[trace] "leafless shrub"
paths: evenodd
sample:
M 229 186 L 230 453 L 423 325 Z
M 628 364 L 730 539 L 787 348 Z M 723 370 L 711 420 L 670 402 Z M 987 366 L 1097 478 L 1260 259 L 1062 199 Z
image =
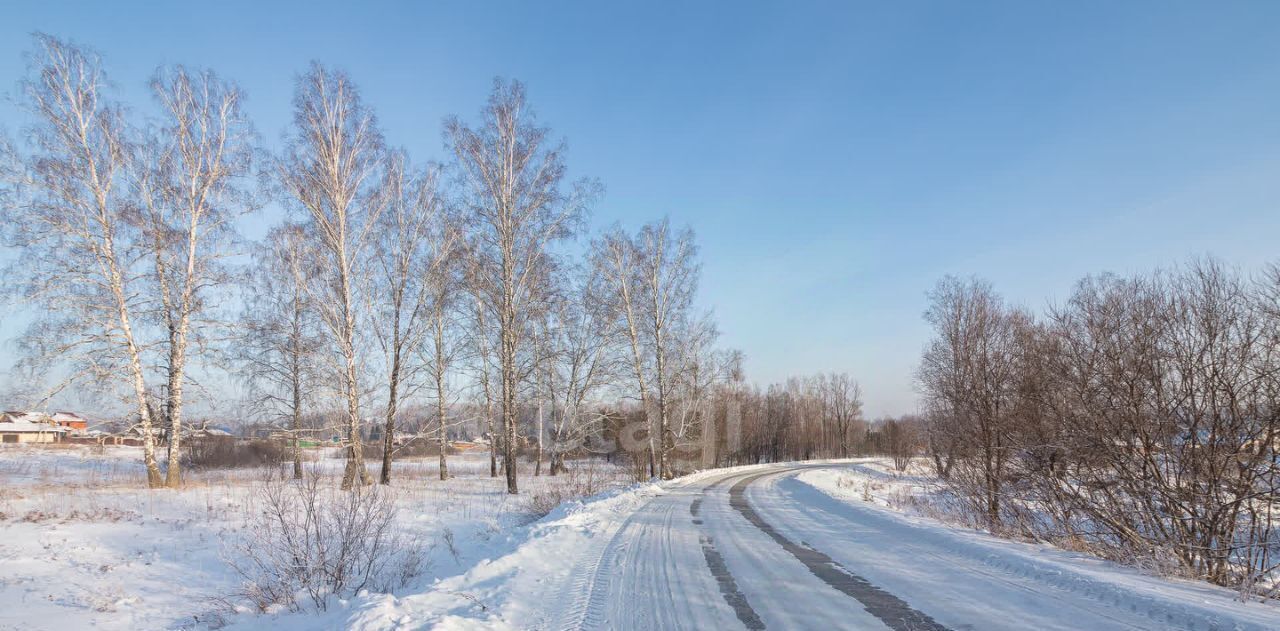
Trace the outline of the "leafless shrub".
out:
M 1280 315 L 1280 267 L 1252 279 L 1211 260 L 1129 279 L 1106 275 L 1083 279 L 1068 300 L 1040 320 L 1005 305 L 986 283 L 945 280 L 934 293 L 928 317 L 937 333 L 923 360 L 919 379 L 930 409 L 930 444 L 950 445 L 946 457 L 954 460 L 948 483 L 966 513 L 992 531 L 1057 542 L 1161 574 L 1201 578 L 1251 594 L 1267 593 L 1277 578 L 1280 531 L 1273 522 L 1280 483 Z
M 259 440 L 245 441 L 227 438 L 225 439 L 192 439 L 183 443 L 183 465 L 195 470 L 246 468 L 274 465 L 290 458 L 288 451 L 282 442 L 271 440 Z
M 456 563 L 460 565 L 460 552 L 456 545 L 456 538 L 452 529 L 446 527 L 441 534 L 441 538 L 444 542 L 451 556 L 452 556 Z
M 917 428 L 922 424 L 917 417 L 905 416 L 899 419 L 891 418 L 879 421 L 874 429 L 869 431 L 867 441 L 869 449 L 873 452 L 886 454 L 892 458 L 894 469 L 898 474 L 904 473 L 920 450 L 920 432 Z
M 1280 582 L 1268 579 L 1275 569 L 1268 570 L 1261 570 L 1255 569 L 1247 573 L 1240 582 L 1237 589 L 1237 599 L 1241 602 L 1248 602 L 1252 600 L 1264 601 L 1280 598 Z
M 527 504 L 527 511 L 538 518 L 544 517 L 564 502 L 594 496 L 609 487 L 608 481 L 600 472 L 599 467 L 593 462 L 583 466 L 568 468 L 544 489 L 530 494 Z
M 320 484 L 321 478 L 313 473 L 300 480 L 285 480 L 272 476 L 262 483 L 247 509 L 245 537 L 229 552 L 228 563 L 244 582 L 238 595 L 251 601 L 261 611 L 281 606 L 293 611 L 300 610 L 299 598 L 309 598 L 316 609 L 326 609 L 329 597 L 348 597 L 364 589 L 387 591 L 406 585 L 425 568 L 425 551 L 418 541 L 395 530 L 396 509 L 389 491 L 378 487 L 355 487 L 350 491 L 339 491 Z
M 52 507 L 30 509 L 20 516 L 14 516 L 14 521 L 21 523 L 37 523 L 58 522 L 63 523 L 78 522 L 106 522 L 135 521 L 140 519 L 140 515 L 133 511 L 123 510 L 110 507 L 96 507 L 85 509 L 73 509 L 65 512 Z M 7 517 L 5 513 L 0 512 L 0 521 L 4 521 Z
M 440 453 L 440 448 L 437 441 L 423 438 L 411 440 L 394 447 L 393 454 L 396 459 L 409 458 L 438 457 Z M 382 460 L 385 454 L 385 445 L 380 442 L 370 442 L 361 446 L 365 459 Z M 456 455 L 460 453 L 457 449 L 451 446 L 445 446 L 446 455 Z M 334 453 L 332 457 L 345 458 L 346 454 L 340 451 Z
M 544 517 L 551 512 L 558 506 L 570 497 L 564 489 L 552 487 L 531 494 L 527 503 L 527 511 L 532 515 L 538 518 Z

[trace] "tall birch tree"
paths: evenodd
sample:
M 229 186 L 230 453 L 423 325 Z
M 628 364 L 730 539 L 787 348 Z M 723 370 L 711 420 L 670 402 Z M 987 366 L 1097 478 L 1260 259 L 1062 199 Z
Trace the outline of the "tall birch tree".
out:
M 618 312 L 631 350 L 632 368 L 649 425 L 650 455 L 650 472 L 667 479 L 673 476 L 671 457 L 677 433 L 672 424 L 672 414 L 682 367 L 678 357 L 679 333 L 698 331 L 691 319 L 692 302 L 700 269 L 696 259 L 697 250 L 692 230 L 673 231 L 667 218 L 642 226 L 634 238 L 619 227 L 594 244 L 595 265 L 612 289 L 619 306 Z
M 150 85 L 163 114 L 151 151 L 139 152 L 149 158 L 138 167 L 136 182 L 141 222 L 149 242 L 157 307 L 164 334 L 163 348 L 165 377 L 163 413 L 168 435 L 167 487 L 178 487 L 181 483 L 180 462 L 185 385 L 191 336 L 204 322 L 199 321 L 208 311 L 210 293 L 230 279 L 221 261 L 231 254 L 230 243 L 235 236 L 233 220 L 256 207 L 248 185 L 252 175 L 254 132 L 241 107 L 243 96 L 238 88 L 209 71 L 190 71 L 181 66 L 157 72 Z
M 434 251 L 432 262 L 425 277 L 427 340 L 422 349 L 425 371 L 432 387 L 435 410 L 440 480 L 447 480 L 449 476 L 447 460 L 450 398 L 449 379 L 466 348 L 466 340 L 461 335 L 459 318 L 460 286 L 461 277 L 459 273 L 460 234 L 450 215 L 443 215 L 433 235 Z
M 564 144 L 551 142 L 548 129 L 539 126 L 526 101 L 524 85 L 497 79 L 478 126 L 472 127 L 455 118 L 446 122 L 446 138 L 456 160 L 464 186 L 464 202 L 476 240 L 472 251 L 478 284 L 475 289 L 497 331 L 497 360 L 507 493 L 518 493 L 516 460 L 518 401 L 521 374 L 529 371 L 521 364 L 532 310 L 544 288 L 554 244 L 572 235 L 583 217 L 589 200 L 598 187 L 582 180 L 565 190 Z
M 386 360 L 387 388 L 383 433 L 383 450 L 380 484 L 390 484 L 395 441 L 397 415 L 403 401 L 418 389 L 423 366 L 416 360 L 417 352 L 431 331 L 430 291 L 440 267 L 439 259 L 452 251 L 455 236 L 444 220 L 435 167 L 418 172 L 412 171 L 403 152 L 396 152 L 389 157 L 380 192 L 385 201 L 385 208 L 378 220 L 377 244 L 372 253 L 375 271 L 375 290 L 369 293 L 375 320 L 374 332 Z
M 490 477 L 498 477 L 497 456 L 499 438 L 495 428 L 494 395 L 492 382 L 493 348 L 490 320 L 487 316 L 484 301 L 478 291 L 469 296 L 472 318 L 470 339 L 473 350 L 472 356 L 476 382 L 489 439 Z M 475 265 L 466 265 L 466 283 L 468 287 L 475 288 L 479 286 Z
M 661 478 L 670 479 L 674 475 L 670 460 L 676 436 L 672 426 L 672 396 L 676 387 L 678 365 L 675 361 L 675 330 L 688 321 L 700 269 L 696 259 L 697 250 L 692 230 L 673 231 L 667 218 L 643 226 L 636 239 L 643 300 L 643 326 L 653 359 L 654 399 L 652 405 L 656 418 L 659 442 L 658 467 Z
M 592 243 L 592 263 L 603 283 L 607 286 L 616 305 L 613 311 L 620 320 L 620 328 L 627 345 L 630 370 L 634 380 L 639 403 L 646 416 L 648 448 L 646 453 L 650 478 L 657 475 L 656 457 L 658 432 L 650 415 L 649 375 L 650 357 L 646 351 L 642 317 L 642 278 L 640 272 L 639 249 L 631 236 L 620 226 L 616 226 Z
M 144 359 L 145 345 L 139 334 L 137 319 L 145 308 L 139 268 L 148 244 L 128 218 L 132 203 L 128 182 L 137 154 L 122 106 L 111 98 L 100 58 L 96 54 L 47 35 L 37 34 L 27 79 L 21 83 L 21 102 L 35 118 L 26 134 L 29 152 L 21 156 L 17 205 L 4 211 L 9 243 L 21 253 L 12 269 L 19 294 L 29 303 L 39 305 L 38 318 L 26 338 L 28 355 L 34 365 L 53 361 L 69 367 L 69 377 L 54 390 L 85 379 L 107 384 L 126 374 L 142 446 L 148 485 L 153 488 L 165 485 L 158 466 Z
M 595 271 L 578 271 L 568 275 L 566 287 L 539 321 L 538 338 L 541 351 L 539 374 L 539 401 L 546 403 L 547 427 L 550 440 L 549 471 L 553 476 L 565 470 L 564 457 L 567 452 L 584 444 L 587 438 L 602 429 L 605 417 L 601 407 L 591 408 L 592 398 L 617 378 L 619 330 L 617 314 L 613 313 L 616 303 L 604 299 L 603 294 L 608 291 Z
M 319 242 L 319 278 L 309 286 L 334 348 L 334 366 L 344 407 L 343 425 L 347 464 L 341 484 L 343 489 L 372 482 L 363 459 L 361 429 L 361 396 L 362 336 L 367 318 L 360 299 L 368 278 L 365 255 L 386 198 L 375 191 L 384 161 L 383 141 L 372 112 L 365 107 L 347 74 L 314 63 L 309 72 L 298 80 L 294 101 L 294 128 L 278 170 L 281 185 L 301 209 L 309 230 Z

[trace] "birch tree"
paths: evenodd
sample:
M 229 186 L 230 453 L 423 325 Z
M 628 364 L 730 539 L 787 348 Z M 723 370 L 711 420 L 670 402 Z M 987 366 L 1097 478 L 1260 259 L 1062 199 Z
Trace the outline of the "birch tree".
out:
M 490 320 L 487 316 L 483 298 L 476 292 L 470 295 L 471 315 L 471 333 L 470 338 L 473 351 L 473 364 L 475 369 L 476 381 L 489 438 L 490 476 L 497 477 L 498 473 L 497 462 L 498 436 L 495 430 L 494 396 L 492 383 L 493 349 Z M 474 288 L 479 286 L 474 265 L 467 265 L 467 286 Z
M 317 258 L 310 250 L 311 240 L 300 225 L 287 223 L 268 231 L 265 245 L 259 247 L 246 287 L 245 306 L 239 325 L 235 354 L 251 393 L 253 406 L 270 417 L 287 423 L 291 440 L 294 479 L 303 478 L 301 444 L 304 414 L 318 387 L 318 356 L 323 342 L 309 288 Z
M 633 238 L 621 226 L 616 226 L 592 243 L 592 263 L 602 281 L 609 289 L 616 304 L 614 312 L 620 320 L 622 332 L 628 347 L 630 371 L 634 379 L 640 407 L 648 415 L 650 398 L 648 389 L 649 357 L 645 350 L 642 334 L 641 305 L 642 279 L 640 274 L 639 251 Z M 657 475 L 656 459 L 657 449 L 656 438 L 658 433 L 653 424 L 653 419 L 646 416 L 648 446 L 647 455 L 650 478 Z
M 617 311 L 630 351 L 631 364 L 641 404 L 648 420 L 650 471 L 667 479 L 674 475 L 669 461 L 677 437 L 671 422 L 672 406 L 680 370 L 675 355 L 677 344 L 675 333 L 682 328 L 687 332 L 695 331 L 690 315 L 699 272 L 692 230 L 673 231 L 668 218 L 644 225 L 634 237 L 617 227 L 593 244 L 592 259 L 604 282 L 611 288 L 618 306 Z
M 497 332 L 497 359 L 507 493 L 518 493 L 517 469 L 515 461 L 520 377 L 529 370 L 520 364 L 533 308 L 544 288 L 551 261 L 550 246 L 572 235 L 597 187 L 581 181 L 565 189 L 564 145 L 551 142 L 547 129 L 539 126 L 526 103 L 524 86 L 518 82 L 496 81 L 479 126 L 473 128 L 455 118 L 446 123 L 446 139 L 457 161 L 464 188 L 464 203 L 476 237 L 472 255 L 476 271 L 476 291 Z
M 675 399 L 670 422 L 673 445 L 690 449 L 702 446 L 692 444 L 691 439 L 704 431 L 710 416 L 707 411 L 713 387 L 726 376 L 731 358 L 730 354 L 716 349 L 715 344 L 719 337 L 719 332 L 709 312 L 698 318 L 683 318 L 679 326 L 672 331 L 674 340 L 672 361 L 674 372 Z
M 434 274 L 439 273 L 439 258 L 454 249 L 451 242 L 456 238 L 441 219 L 443 211 L 438 190 L 436 169 L 431 168 L 419 173 L 412 172 L 403 153 L 395 153 L 388 161 L 380 193 L 385 201 L 385 208 L 378 221 L 378 241 L 373 253 L 376 272 L 375 291 L 371 292 L 372 310 L 377 316 L 374 330 L 387 364 L 387 393 L 383 437 L 383 452 L 380 483 L 390 485 L 398 409 L 402 402 L 418 388 L 422 367 L 415 352 L 423 343 L 431 328 L 431 307 L 429 300 Z
M 653 397 L 650 407 L 654 412 L 658 433 L 658 474 L 666 480 L 674 476 L 670 460 L 676 436 L 671 423 L 672 397 L 677 377 L 673 363 L 675 338 L 673 333 L 689 316 L 699 271 L 692 230 L 673 232 L 668 219 L 645 225 L 636 238 L 638 264 L 641 283 L 643 331 L 653 360 Z
M 210 71 L 194 72 L 180 66 L 157 72 L 150 85 L 162 112 L 161 125 L 149 151 L 140 152 L 151 159 L 139 165 L 137 183 L 141 224 L 149 242 L 157 307 L 164 334 L 164 413 L 168 436 L 167 487 L 178 487 L 181 483 L 180 463 L 184 394 L 191 334 L 209 308 L 208 294 L 229 280 L 221 259 L 231 254 L 230 243 L 235 236 L 233 221 L 256 206 L 247 186 L 252 175 L 254 131 L 241 109 L 242 94 L 234 84 L 222 80 Z
M 107 384 L 122 374 L 126 375 L 141 437 L 148 485 L 153 488 L 164 485 L 157 461 L 144 359 L 145 345 L 138 332 L 136 318 L 144 310 L 139 261 L 147 243 L 127 219 L 130 206 L 128 176 L 137 154 L 122 106 L 111 98 L 98 55 L 47 35 L 36 35 L 28 77 L 21 85 L 21 102 L 35 118 L 26 135 L 30 151 L 22 157 L 18 203 L 6 212 L 9 242 L 20 253 L 12 270 L 19 295 L 30 304 L 39 305 L 38 317 L 27 337 L 29 358 L 38 365 L 52 360 L 69 367 L 69 377 L 54 390 L 85 379 Z
M 294 130 L 278 168 L 281 185 L 301 209 L 309 230 L 319 242 L 319 278 L 309 288 L 334 348 L 334 366 L 344 407 L 344 427 L 347 464 L 341 485 L 348 490 L 356 483 L 371 483 L 362 455 L 361 422 L 361 392 L 362 336 L 366 318 L 360 305 L 368 274 L 364 258 L 366 246 L 370 243 L 385 199 L 374 191 L 384 160 L 383 141 L 372 112 L 363 105 L 356 89 L 346 74 L 315 64 L 298 82 L 294 100 Z
M 449 379 L 457 362 L 465 351 L 465 339 L 460 336 L 459 323 L 460 276 L 458 268 L 459 258 L 459 232 L 451 217 L 444 215 L 434 233 L 434 256 L 425 278 L 427 337 L 427 342 L 423 348 L 425 370 L 432 386 L 437 424 L 437 444 L 439 451 L 439 478 L 446 481 L 449 477 L 447 459 L 450 398 Z
M 591 409 L 592 397 L 615 380 L 617 369 L 618 319 L 612 309 L 616 303 L 604 300 L 601 294 L 606 291 L 597 275 L 579 270 L 568 277 L 568 287 L 539 322 L 538 339 L 542 357 L 539 364 L 539 403 L 546 402 L 550 440 L 549 471 L 553 476 L 565 470 L 564 459 L 566 452 L 582 445 L 589 436 L 601 429 L 605 418 L 601 409 Z

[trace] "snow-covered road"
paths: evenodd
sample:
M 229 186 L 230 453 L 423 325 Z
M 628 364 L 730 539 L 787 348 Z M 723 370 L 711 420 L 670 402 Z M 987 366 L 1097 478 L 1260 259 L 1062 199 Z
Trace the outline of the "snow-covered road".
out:
M 1226 591 L 1195 583 L 1170 582 L 1058 550 L 1000 540 L 836 498 L 795 477 L 810 468 L 850 465 L 808 465 L 705 476 L 653 498 L 630 515 L 614 533 L 579 551 L 546 623 L 560 629 L 1120 629 L 1276 629 L 1280 624 L 1275 607 L 1233 602 Z

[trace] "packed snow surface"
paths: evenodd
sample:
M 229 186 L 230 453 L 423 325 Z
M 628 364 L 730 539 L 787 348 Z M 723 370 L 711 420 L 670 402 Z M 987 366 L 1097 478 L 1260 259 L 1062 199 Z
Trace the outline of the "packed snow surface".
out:
M 888 509 L 842 477 L 852 473 L 878 478 L 887 474 L 858 463 L 828 463 L 817 465 L 774 465 L 704 473 L 671 483 L 643 485 L 562 510 L 530 528 L 525 541 L 509 554 L 437 583 L 428 593 L 399 598 L 383 597 L 362 604 L 346 623 L 357 629 L 435 628 L 440 629 L 730 629 L 734 628 L 983 629 L 1280 629 L 1280 609 L 1271 604 L 1237 602 L 1232 592 L 1202 583 L 1165 580 L 1100 560 L 1047 547 L 1007 541 Z M 743 515 L 743 508 L 764 522 L 773 536 Z M 818 562 L 827 564 L 833 571 L 814 572 Z
M 1280 609 L 1272 604 L 1238 602 L 1232 592 L 1203 583 L 1165 579 L 1048 546 L 1013 542 L 937 521 L 929 515 L 930 482 L 924 476 L 894 475 L 884 461 L 868 460 L 751 466 L 703 472 L 668 482 L 625 483 L 625 472 L 611 470 L 600 494 L 562 504 L 538 520 L 530 507 L 533 494 L 555 490 L 568 480 L 523 478 L 527 494 L 512 498 L 487 473 L 487 458 L 457 458 L 451 467 L 459 477 L 441 484 L 430 462 L 399 463 L 398 528 L 430 542 L 428 569 L 416 581 L 393 593 L 364 593 L 331 602 L 326 610 L 258 612 L 235 599 L 238 577 L 228 568 L 226 556 L 244 532 L 244 506 L 259 471 L 196 474 L 183 492 L 141 490 L 142 472 L 130 450 L 0 449 L 0 479 L 8 489 L 0 499 L 0 629 L 545 629 L 755 629 L 832 628 L 887 629 L 1279 629 Z M 322 458 L 312 465 L 337 471 L 341 460 Z

